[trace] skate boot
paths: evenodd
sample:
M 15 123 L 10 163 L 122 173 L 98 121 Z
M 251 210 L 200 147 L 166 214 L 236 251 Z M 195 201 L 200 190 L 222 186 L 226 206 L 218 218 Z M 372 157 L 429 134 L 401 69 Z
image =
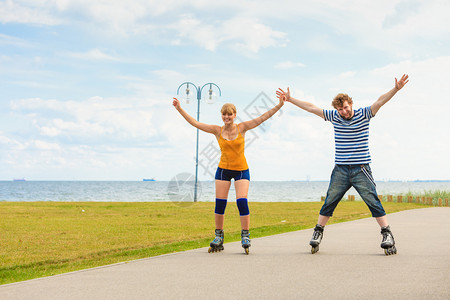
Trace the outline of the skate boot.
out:
M 311 252 L 313 254 L 319 251 L 319 245 L 321 242 L 323 236 L 324 226 L 317 224 L 314 229 L 314 230 L 310 243 L 311 247 L 312 245 Z
M 224 231 L 221 229 L 216 229 L 215 232 L 215 236 L 214 240 L 210 243 L 210 248 L 208 249 L 208 253 L 215 252 L 219 252 L 224 249 L 223 245 L 224 237 Z
M 395 241 L 389 226 L 387 226 L 381 228 L 381 233 L 383 237 L 382 240 L 380 247 L 383 248 L 386 255 L 392 255 L 397 253 L 397 250 L 395 246 Z
M 241 244 L 244 249 L 245 252 L 248 256 L 249 252 L 249 248 L 251 245 L 251 240 L 249 238 L 250 235 L 249 230 L 242 230 L 241 233 Z

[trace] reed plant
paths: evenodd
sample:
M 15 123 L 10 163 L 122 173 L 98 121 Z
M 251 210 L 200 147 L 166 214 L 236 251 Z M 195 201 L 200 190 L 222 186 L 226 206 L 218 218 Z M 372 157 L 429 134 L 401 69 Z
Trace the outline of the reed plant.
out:
M 412 192 L 410 191 L 404 194 L 405 196 L 420 197 L 433 198 L 431 199 L 436 200 L 440 198 L 443 199 L 450 199 L 450 191 L 442 190 L 425 190 L 424 192 L 420 193 Z

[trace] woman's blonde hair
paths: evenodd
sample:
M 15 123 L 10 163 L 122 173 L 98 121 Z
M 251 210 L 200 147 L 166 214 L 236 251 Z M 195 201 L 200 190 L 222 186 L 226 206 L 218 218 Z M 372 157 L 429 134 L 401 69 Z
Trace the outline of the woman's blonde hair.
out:
M 230 115 L 238 113 L 237 112 L 236 107 L 232 104 L 231 103 L 227 103 L 222 106 L 221 113 L 224 114 Z
M 350 105 L 353 104 L 352 98 L 346 94 L 340 93 L 334 98 L 332 102 L 332 106 L 336 109 L 341 108 L 346 100 Z

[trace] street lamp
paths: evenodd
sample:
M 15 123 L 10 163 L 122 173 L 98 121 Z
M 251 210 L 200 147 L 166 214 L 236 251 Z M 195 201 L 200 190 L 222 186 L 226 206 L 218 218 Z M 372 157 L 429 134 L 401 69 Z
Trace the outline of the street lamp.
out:
M 190 86 L 193 87 L 197 94 L 197 121 L 199 121 L 200 107 L 200 103 L 202 91 L 206 86 L 209 86 L 208 95 L 206 103 L 210 104 L 214 103 L 217 97 L 213 90 L 213 86 L 217 88 L 219 92 L 219 96 L 221 96 L 221 91 L 218 85 L 214 83 L 208 83 L 204 84 L 201 88 L 190 82 L 184 82 L 178 87 L 177 92 L 178 96 L 180 88 L 184 85 L 186 85 L 185 96 L 186 103 L 190 104 L 191 96 L 191 91 Z M 197 202 L 197 193 L 198 171 L 198 158 L 199 136 L 199 130 L 197 127 L 196 155 L 196 169 L 195 174 L 194 197 L 194 202 Z

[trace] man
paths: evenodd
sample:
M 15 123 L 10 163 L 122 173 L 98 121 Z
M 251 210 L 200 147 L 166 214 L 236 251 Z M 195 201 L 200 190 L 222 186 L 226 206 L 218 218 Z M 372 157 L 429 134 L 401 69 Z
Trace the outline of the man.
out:
M 353 186 L 365 202 L 381 228 L 382 240 L 381 247 L 385 249 L 385 255 L 396 254 L 395 242 L 388 223 L 385 211 L 377 195 L 375 182 L 373 178 L 369 164 L 371 160 L 368 146 L 369 126 L 370 119 L 375 116 L 379 109 L 391 99 L 408 81 L 408 75 L 404 74 L 399 81 L 395 77 L 395 86 L 388 92 L 380 96 L 378 100 L 369 107 L 353 110 L 353 100 L 346 94 L 338 94 L 331 103 L 336 110 L 328 110 L 322 109 L 310 103 L 291 97 L 289 87 L 286 92 L 281 89 L 277 90 L 277 97 L 291 103 L 332 123 L 335 131 L 335 163 L 325 201 L 320 211 L 319 218 L 310 243 L 312 247 L 311 252 L 316 254 L 323 236 L 324 227 L 333 213 L 337 205 L 348 190 Z

